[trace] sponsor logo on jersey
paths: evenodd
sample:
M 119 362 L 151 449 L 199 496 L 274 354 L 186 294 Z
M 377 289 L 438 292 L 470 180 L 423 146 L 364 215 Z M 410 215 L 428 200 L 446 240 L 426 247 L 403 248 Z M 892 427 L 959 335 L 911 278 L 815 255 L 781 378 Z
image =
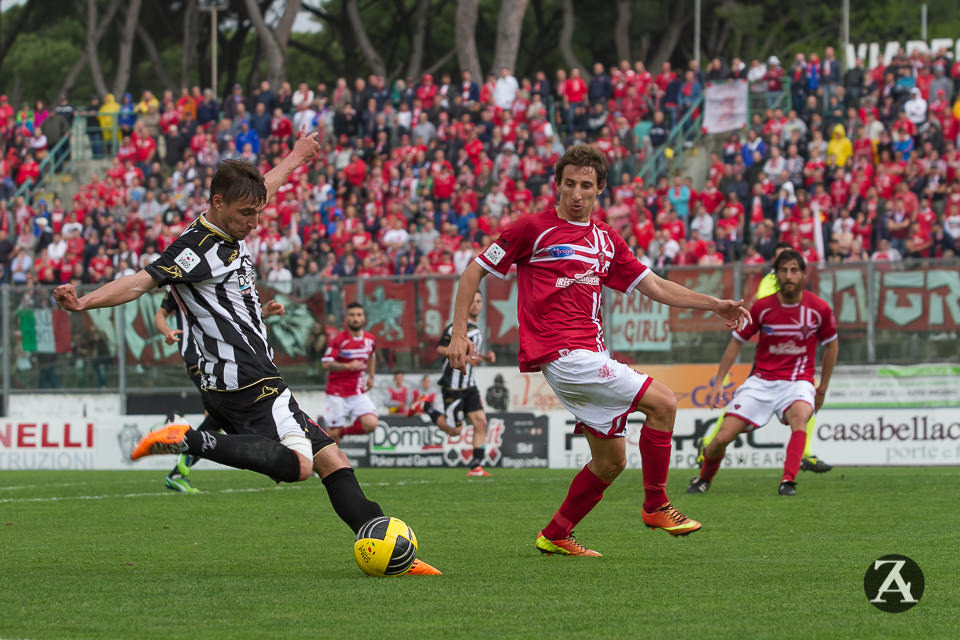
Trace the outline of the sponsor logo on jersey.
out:
M 505 255 L 505 251 L 494 241 L 486 250 L 483 254 L 486 259 L 493 265 L 498 265 Z
M 228 266 L 237 258 L 239 254 L 238 250 L 233 250 L 231 254 L 229 256 L 225 261 L 224 265 Z
M 610 367 L 606 362 L 601 367 L 598 373 L 598 379 L 603 380 L 607 380 L 616 377 L 616 373 L 614 369 Z
M 776 355 L 804 355 L 807 351 L 806 347 L 803 346 L 796 343 L 791 339 L 782 343 L 770 345 L 769 350 L 770 353 Z
M 254 269 L 242 269 L 242 268 L 237 271 L 237 283 L 239 291 L 248 293 L 251 291 L 256 279 L 256 275 Z
M 591 269 L 583 273 L 579 274 L 574 274 L 573 278 L 567 277 L 559 277 L 556 282 L 556 288 L 563 288 L 568 287 L 573 284 L 581 284 L 593 286 L 600 286 L 600 278 L 593 273 L 595 272 Z
M 182 268 L 184 272 L 188 273 L 194 269 L 201 261 L 198 255 L 191 248 L 185 248 L 173 261 Z
M 566 257 L 573 255 L 575 252 L 573 248 L 567 246 L 559 245 L 550 247 L 547 251 L 548 255 L 559 258 Z

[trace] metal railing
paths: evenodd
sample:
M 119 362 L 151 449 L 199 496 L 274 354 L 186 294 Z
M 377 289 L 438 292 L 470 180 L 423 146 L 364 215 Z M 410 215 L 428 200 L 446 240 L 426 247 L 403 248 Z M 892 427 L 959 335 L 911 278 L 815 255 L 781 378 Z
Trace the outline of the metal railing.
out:
M 681 118 L 671 130 L 665 142 L 654 150 L 650 157 L 643 164 L 637 174 L 647 186 L 655 183 L 661 175 L 669 174 L 678 167 L 682 167 L 685 155 L 688 149 L 696 147 L 703 135 L 702 128 L 704 97 L 702 94 L 693 104 L 689 106 Z
M 49 188 L 55 175 L 65 172 L 72 172 L 74 165 L 73 155 L 71 151 L 71 134 L 67 133 L 46 154 L 39 164 L 39 175 L 36 181 L 28 179 L 18 187 L 11 198 L 15 200 L 22 195 L 27 202 L 32 203 L 36 194 L 43 192 Z
M 180 391 L 191 389 L 176 345 L 167 345 L 152 324 L 164 292 L 155 291 L 121 307 L 70 314 L 57 308 L 51 297 L 52 287 L 4 285 L 0 287 L 0 347 L 4 401 L 13 393 L 57 393 L 69 390 L 118 393 Z M 286 315 L 267 318 L 270 339 L 285 380 L 298 387 L 317 388 L 325 383 L 320 361 L 328 336 L 341 328 L 346 303 L 357 300 L 366 306 L 367 327 L 377 338 L 379 371 L 434 371 L 441 365 L 435 348 L 450 317 L 458 278 L 405 276 L 384 278 L 298 279 L 278 289 L 261 288 L 261 300 L 277 299 L 286 306 Z M 880 363 L 898 364 L 960 360 L 960 262 L 928 260 L 917 263 L 848 263 L 808 268 L 808 288 L 824 298 L 835 311 L 841 343 L 841 365 Z M 717 363 L 731 335 L 720 320 L 709 313 L 664 307 L 637 294 L 628 298 L 610 291 L 604 298 L 605 339 L 609 348 L 624 362 L 653 364 Z M 518 345 L 516 314 L 518 289 L 515 277 L 502 280 L 487 278 L 482 283 L 485 304 L 479 321 L 488 346 L 496 352 L 498 365 L 516 366 Z M 766 270 L 737 263 L 720 267 L 675 267 L 662 274 L 694 290 L 750 301 Z M 743 358 L 752 358 L 752 347 L 746 346 Z

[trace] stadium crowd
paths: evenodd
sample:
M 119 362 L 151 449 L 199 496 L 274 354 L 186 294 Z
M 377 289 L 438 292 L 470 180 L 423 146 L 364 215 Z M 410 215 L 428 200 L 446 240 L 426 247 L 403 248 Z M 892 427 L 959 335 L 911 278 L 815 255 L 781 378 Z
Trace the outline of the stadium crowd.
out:
M 239 84 L 222 101 L 197 87 L 172 94 L 95 98 L 79 109 L 62 96 L 53 111 L 41 103 L 17 111 L 0 95 L 0 132 L 3 148 L 0 182 L 0 265 L 5 283 L 104 282 L 147 265 L 204 209 L 209 179 L 222 159 L 247 159 L 265 172 L 287 152 L 296 136 L 318 132 L 324 149 L 314 164 L 297 171 L 264 211 L 261 228 L 247 239 L 262 277 L 282 291 L 293 278 L 460 273 L 487 241 L 518 216 L 553 206 L 552 166 L 568 144 L 594 143 L 610 161 L 607 187 L 595 215 L 619 231 L 643 262 L 655 266 L 767 261 L 778 241 L 789 241 L 812 262 L 954 256 L 960 236 L 959 101 L 960 64 L 943 52 L 896 56 L 890 64 L 867 70 L 861 61 L 844 73 L 829 46 L 823 56 L 799 54 L 788 68 L 775 56 L 750 62 L 714 60 L 702 71 L 695 60 L 676 72 L 666 62 L 655 76 L 640 63 L 623 62 L 607 70 L 597 62 L 588 82 L 577 69 L 517 79 L 507 68 L 477 84 L 467 71 L 455 83 L 450 74 L 401 79 L 388 87 L 381 76 L 272 87 L 265 81 L 247 96 Z M 637 171 L 666 141 L 671 127 L 699 101 L 707 82 L 746 79 L 754 108 L 749 126 L 717 145 L 703 189 L 695 189 L 691 177 L 661 174 L 654 185 L 644 184 Z M 112 155 L 111 168 L 82 186 L 71 201 L 13 198 L 17 186 L 37 178 L 41 158 L 70 130 L 75 118 L 85 118 L 87 141 L 94 155 Z

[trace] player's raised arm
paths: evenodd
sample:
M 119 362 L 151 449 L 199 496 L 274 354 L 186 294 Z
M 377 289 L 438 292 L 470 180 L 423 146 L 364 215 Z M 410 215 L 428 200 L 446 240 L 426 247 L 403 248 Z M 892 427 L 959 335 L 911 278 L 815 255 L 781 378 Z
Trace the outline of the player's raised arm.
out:
M 455 302 L 454 315 L 450 342 L 446 349 L 446 354 L 451 366 L 465 373 L 465 369 L 468 355 L 472 353 L 473 347 L 472 343 L 467 336 L 467 320 L 468 312 L 481 281 L 486 275 L 488 271 L 472 260 L 466 268 L 460 278 Z
M 66 310 L 71 312 L 108 307 L 114 307 L 134 300 L 157 286 L 156 282 L 144 269 L 134 274 L 124 276 L 105 285 L 83 296 L 78 298 L 74 286 L 70 284 L 59 285 L 54 291 L 53 295 L 57 302 Z
M 725 319 L 728 328 L 735 329 L 750 321 L 750 315 L 742 299 L 738 301 L 727 299 L 721 299 L 694 291 L 674 282 L 661 278 L 654 273 L 650 273 L 639 282 L 636 288 L 645 295 L 653 300 L 670 306 L 697 309 L 710 310 Z
M 278 190 L 287 180 L 292 172 L 299 167 L 312 161 L 319 152 L 321 147 L 318 141 L 318 133 L 312 133 L 297 140 L 292 151 L 283 158 L 277 166 L 268 171 L 264 178 L 267 192 L 266 197 L 266 202 L 270 202 Z

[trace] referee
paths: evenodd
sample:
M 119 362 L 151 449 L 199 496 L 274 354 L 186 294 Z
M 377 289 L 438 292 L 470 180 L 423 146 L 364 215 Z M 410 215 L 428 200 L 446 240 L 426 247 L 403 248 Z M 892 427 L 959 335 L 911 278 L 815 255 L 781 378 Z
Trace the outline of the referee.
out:
M 491 351 L 479 356 L 468 357 L 464 372 L 451 367 L 446 357 L 452 334 L 453 325 L 449 324 L 445 329 L 437 349 L 438 353 L 444 358 L 440 384 L 447 423 L 457 428 L 462 426 L 465 415 L 473 426 L 473 455 L 468 465 L 468 477 L 486 477 L 490 475 L 483 467 L 487 426 L 487 420 L 474 376 L 474 366 L 482 360 L 494 364 L 496 355 Z M 473 345 L 473 354 L 482 354 L 483 340 L 477 322 L 483 303 L 483 295 L 477 291 L 468 310 L 467 336 Z

